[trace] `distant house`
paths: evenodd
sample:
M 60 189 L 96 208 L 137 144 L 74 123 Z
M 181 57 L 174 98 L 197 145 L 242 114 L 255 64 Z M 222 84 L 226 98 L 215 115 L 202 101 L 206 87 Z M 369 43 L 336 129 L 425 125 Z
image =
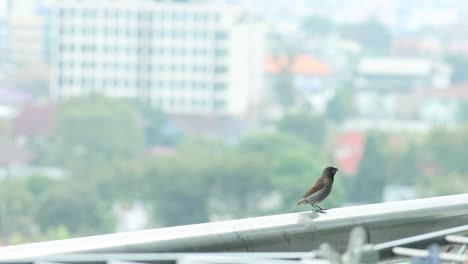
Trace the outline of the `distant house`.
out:
M 468 117 L 461 116 L 468 113 L 462 113 L 462 104 L 468 104 L 468 81 L 459 85 L 449 87 L 442 89 L 432 89 L 424 91 L 423 93 L 418 95 L 420 103 L 420 115 L 423 120 L 440 125 L 454 125 L 463 119 L 467 121 Z
M 55 128 L 56 124 L 56 104 L 52 103 L 36 103 L 32 104 L 28 104 L 22 107 L 19 111 L 17 115 L 12 121 L 12 126 L 16 135 L 24 137 L 41 137 L 48 136 L 52 134 Z
M 444 87 L 450 85 L 451 67 L 446 64 L 428 59 L 420 58 L 378 57 L 364 57 L 357 65 L 354 81 L 354 86 L 356 90 L 354 98 L 356 107 L 361 116 L 367 117 L 384 118 L 406 118 L 400 115 L 405 111 L 400 111 L 400 107 L 406 108 L 411 107 L 412 102 L 408 102 L 409 105 L 402 106 L 400 99 L 402 95 L 408 95 L 419 89 L 424 89 L 427 87 Z
M 404 55 L 414 55 L 416 54 L 421 55 L 442 54 L 445 47 L 443 42 L 435 37 L 408 37 L 402 36 L 404 37 L 397 37 L 393 39 L 391 47 L 391 51 L 393 54 Z
M 266 57 L 264 61 L 264 70 L 267 78 L 267 82 L 271 90 L 272 85 L 274 85 L 275 77 L 279 75 L 282 71 L 286 71 L 290 73 L 293 80 L 293 84 L 294 88 L 303 95 L 305 100 L 313 111 L 318 112 L 322 112 L 325 110 L 326 102 L 335 94 L 329 82 L 332 72 L 331 67 L 326 63 L 308 54 L 299 54 L 289 61 L 287 57 L 282 55 L 276 57 L 272 56 Z
M 338 167 L 340 168 L 340 172 L 344 175 L 348 176 L 356 174 L 358 167 L 363 155 L 365 143 L 365 133 L 361 132 L 346 132 L 337 136 L 334 141 L 334 157 Z
M 12 106 L 16 106 L 21 105 L 32 102 L 32 96 L 29 94 L 19 89 L 12 87 L 0 87 L 0 104 Z
M 437 62 L 430 59 L 420 58 L 392 57 L 364 57 L 359 63 L 357 68 L 356 77 L 354 83 L 356 88 L 376 91 L 405 92 L 410 92 L 412 88 L 421 87 L 442 87 L 450 84 L 451 70 L 447 64 Z

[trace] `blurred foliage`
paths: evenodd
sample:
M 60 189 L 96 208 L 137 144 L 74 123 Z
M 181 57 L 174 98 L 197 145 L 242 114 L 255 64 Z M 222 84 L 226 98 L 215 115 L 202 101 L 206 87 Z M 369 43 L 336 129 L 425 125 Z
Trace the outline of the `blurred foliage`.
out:
M 25 182 L 8 178 L 6 178 L 0 181 L 0 229 L 1 239 L 3 243 L 19 242 L 23 242 L 21 238 L 24 237 L 34 237 L 37 233 L 37 226 L 34 220 L 34 215 L 33 210 L 35 203 L 33 194 L 29 191 Z
M 278 102 L 279 105 L 284 112 L 288 112 L 292 110 L 297 105 L 298 101 L 298 96 L 297 92 L 294 88 L 293 81 L 293 77 L 287 67 L 284 67 L 273 79 L 273 87 L 272 85 L 274 96 L 274 102 Z
M 389 153 L 387 160 L 387 184 L 394 184 L 399 185 L 414 186 L 417 182 L 422 172 L 420 166 L 421 161 L 417 158 L 420 156 L 419 149 L 419 145 L 412 143 L 408 143 L 408 145 L 403 149 L 397 152 Z
M 391 35 L 388 29 L 384 25 L 374 18 L 357 24 L 342 25 L 340 29 L 341 35 L 345 38 L 355 41 L 363 46 L 367 50 L 371 53 L 378 54 L 385 54 L 389 51 L 391 43 Z
M 335 95 L 332 99 L 328 101 L 325 113 L 327 117 L 336 122 L 339 123 L 350 117 L 354 115 L 356 111 L 353 104 L 352 99 L 352 94 L 350 89 L 338 89 Z
M 37 202 L 37 206 L 36 219 L 41 228 L 47 232 L 50 232 L 64 226 L 68 232 L 75 234 L 86 235 L 95 234 L 97 229 L 101 233 L 113 231 L 113 222 L 111 216 L 110 211 L 99 197 L 99 193 L 89 190 L 94 190 L 93 186 L 79 182 L 68 183 L 57 185 L 41 197 Z
M 367 138 L 361 163 L 359 165 L 357 173 L 354 179 L 351 191 L 349 193 L 349 197 L 352 201 L 361 203 L 366 202 L 380 202 L 382 197 L 383 190 L 386 183 L 386 176 L 388 163 L 387 162 L 387 155 L 383 136 L 378 134 L 370 134 Z
M 422 157 L 426 163 L 437 164 L 437 169 L 436 173 L 443 174 L 448 174 L 452 172 L 459 173 L 465 176 L 468 172 L 468 152 L 466 151 L 468 148 L 468 126 L 466 126 L 456 130 L 450 130 L 438 129 L 431 132 L 427 137 L 426 141 L 427 143 L 422 146 Z
M 167 145 L 171 146 L 175 145 L 182 136 L 180 131 L 174 128 L 169 121 L 168 116 L 159 110 L 154 108 L 150 105 L 139 100 L 135 100 L 129 102 L 139 113 L 143 119 L 143 123 L 145 131 L 146 144 L 149 146 L 162 145 Z
M 445 56 L 445 60 L 452 68 L 452 82 L 455 84 L 461 83 L 468 80 L 468 57 L 458 54 L 448 54 Z
M 450 172 L 452 173 L 444 174 L 440 175 L 440 174 L 429 177 L 423 178 L 417 185 L 417 189 L 419 197 L 430 197 L 447 195 L 460 194 L 466 193 L 468 189 L 468 174 L 460 174 L 456 172 Z
M 87 169 L 91 167 L 107 166 L 107 161 L 115 159 L 127 159 L 133 157 L 143 149 L 145 139 L 143 126 L 141 118 L 136 111 L 127 104 L 119 101 L 99 96 L 93 95 L 91 96 L 72 99 L 63 104 L 58 111 L 59 116 L 57 129 L 52 148 L 51 159 L 60 165 L 71 171 L 76 173 L 75 176 L 86 177 Z
M 324 167 L 330 165 L 325 162 L 326 159 L 324 153 L 320 153 L 320 149 L 303 139 L 291 134 L 271 133 L 273 134 L 259 134 L 250 136 L 244 139 L 240 144 L 240 148 L 246 151 L 267 155 L 267 160 L 271 170 L 270 179 L 274 190 L 283 196 L 283 202 L 274 212 L 283 212 L 291 209 L 292 205 L 313 185 L 320 175 Z M 343 202 L 344 196 L 343 188 L 340 183 L 339 177 L 331 195 L 324 204 L 326 206 L 338 206 Z
M 302 27 L 303 31 L 310 34 L 315 36 L 315 35 L 319 36 L 320 35 L 325 35 L 331 32 L 334 28 L 334 22 L 328 18 L 326 17 L 312 15 L 314 16 L 309 16 L 304 19 L 302 23 Z
M 217 220 L 289 212 L 294 204 L 314 183 L 326 165 L 336 165 L 329 161 L 330 149 L 324 142 L 330 142 L 329 119 L 305 113 L 289 113 L 276 123 L 275 132 L 257 132 L 244 137 L 235 143 L 229 143 L 220 138 L 194 138 L 167 131 L 170 121 L 167 117 L 146 107 L 114 99 L 91 96 L 65 101 L 60 107 L 59 124 L 53 138 L 46 138 L 44 144 L 50 143 L 52 147 L 45 154 L 49 164 L 64 168 L 68 176 L 63 179 L 53 179 L 43 175 L 34 175 L 23 178 L 7 175 L 0 183 L 0 234 L 4 244 L 79 236 L 91 234 L 113 232 L 117 220 L 110 208 L 119 203 L 143 202 L 150 213 L 152 227 L 196 223 Z M 374 132 L 368 135 L 362 161 L 355 177 L 343 177 L 338 172 L 332 193 L 321 205 L 328 208 L 341 206 L 346 200 L 363 203 L 381 201 L 385 184 L 413 185 L 422 196 L 447 194 L 466 191 L 468 128 L 454 130 L 435 130 L 425 137 L 404 135 L 405 141 L 395 141 L 388 135 Z M 147 150 L 160 145 L 172 148 L 170 152 L 156 155 Z M 335 104 L 346 103 L 337 96 Z M 301 207 L 296 210 L 309 210 L 311 207 Z
M 320 147 L 324 145 L 325 140 L 327 132 L 327 123 L 324 117 L 313 114 L 303 112 L 301 113 L 289 114 L 284 116 L 278 123 L 278 129 L 283 132 L 290 133 L 318 147 Z

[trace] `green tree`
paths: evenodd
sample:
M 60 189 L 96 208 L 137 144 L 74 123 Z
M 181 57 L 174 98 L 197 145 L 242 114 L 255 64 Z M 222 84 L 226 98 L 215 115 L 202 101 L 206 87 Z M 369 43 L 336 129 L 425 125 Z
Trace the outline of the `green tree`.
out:
M 110 208 L 109 203 L 103 202 L 91 184 L 84 184 L 73 179 L 61 183 L 38 199 L 36 210 L 36 219 L 43 231 L 48 232 L 52 230 L 56 230 L 61 227 L 65 227 L 67 231 L 76 236 L 110 232 L 114 231 L 114 226 L 112 214 Z
M 363 46 L 369 50 L 374 53 L 380 54 L 384 54 L 388 53 L 391 43 L 391 35 L 388 29 L 376 19 L 374 18 L 358 24 L 342 26 L 341 31 L 341 35 L 346 38 L 350 39 L 359 43 Z
M 141 117 L 127 104 L 120 101 L 99 96 L 90 96 L 73 99 L 67 101 L 60 107 L 59 111 L 58 125 L 51 155 L 54 161 L 75 173 L 85 177 L 86 172 L 96 166 L 106 166 L 107 161 L 118 159 L 125 160 L 133 158 L 140 153 L 144 144 L 144 131 Z
M 325 17 L 313 15 L 314 16 L 310 16 L 306 17 L 302 23 L 302 29 L 306 32 L 313 35 L 325 35 L 331 32 L 334 28 L 334 22 L 329 19 Z
M 420 156 L 419 146 L 413 143 L 408 145 L 405 149 L 397 153 L 393 152 L 389 155 L 387 163 L 388 165 L 388 174 L 387 183 L 391 184 L 406 185 L 414 186 L 422 177 L 422 173 L 419 167 L 420 161 Z
M 264 155 L 240 151 L 231 151 L 214 162 L 214 166 L 210 167 L 210 173 L 213 180 L 213 187 L 211 202 L 214 206 L 214 211 L 218 214 L 226 215 L 235 218 L 250 216 L 255 216 L 264 213 L 261 209 L 261 205 L 271 192 L 272 188 L 270 178 L 271 170 Z
M 457 117 L 457 121 L 461 123 L 468 123 L 468 104 L 467 102 L 463 102 L 458 105 Z
M 421 151 L 423 160 L 427 163 L 437 164 L 438 169 L 437 173 L 441 174 L 456 173 L 464 175 L 468 173 L 468 164 L 466 161 L 468 158 L 468 153 L 465 151 L 468 147 L 468 126 L 466 126 L 456 130 L 434 129 L 427 137 Z
M 366 139 L 366 143 L 362 159 L 359 166 L 358 170 L 353 182 L 352 190 L 349 194 L 352 201 L 363 203 L 381 202 L 384 187 L 386 183 L 386 177 L 388 157 L 385 151 L 385 147 L 386 145 L 382 135 L 373 134 L 369 134 Z
M 340 89 L 332 99 L 327 103 L 326 112 L 326 116 L 330 117 L 330 119 L 334 121 L 339 123 L 350 117 L 355 113 L 355 109 L 352 100 L 352 94 L 347 90 Z
M 252 135 L 246 138 L 241 142 L 239 147 L 244 151 L 256 153 L 263 156 L 267 159 L 271 172 L 270 177 L 273 188 L 272 189 L 282 197 L 282 204 L 273 212 L 284 212 L 290 210 L 292 206 L 310 187 L 320 175 L 325 166 L 333 165 L 326 161 L 326 157 L 318 148 L 306 141 L 292 134 L 273 133 Z M 337 177 L 334 186 L 332 195 L 322 204 L 327 207 L 335 207 L 341 205 L 344 199 L 345 194 L 342 183 L 343 179 Z
M 468 57 L 458 54 L 448 54 L 445 56 L 445 60 L 452 68 L 452 83 L 457 84 L 468 80 Z
M 468 186 L 467 176 L 465 175 L 454 172 L 446 174 L 423 178 L 419 181 L 417 185 L 418 195 L 421 197 L 429 197 L 449 195 L 460 194 L 466 193 Z
M 146 144 L 149 146 L 162 145 L 166 145 L 173 146 L 180 140 L 182 136 L 180 132 L 175 127 L 171 126 L 168 116 L 158 109 L 153 108 L 150 104 L 138 100 L 136 101 L 132 101 L 130 102 L 138 112 L 142 115 L 145 132 Z
M 34 197 L 38 197 L 47 192 L 56 185 L 59 181 L 52 179 L 49 177 L 41 175 L 32 175 L 26 179 L 26 185 L 29 191 Z
M 23 181 L 7 178 L 0 181 L 0 233 L 1 239 L 4 244 L 17 243 L 27 241 L 27 238 L 34 238 L 37 234 L 37 226 L 34 221 L 34 216 L 32 210 L 34 203 L 34 198 Z
M 209 209 L 208 204 L 212 182 L 210 175 L 207 171 L 210 162 L 213 158 L 209 155 L 199 155 L 193 156 L 188 154 L 158 159 L 151 162 L 145 170 L 145 184 L 142 189 L 147 201 L 151 204 L 153 219 L 155 222 L 160 221 L 166 226 L 170 226 L 206 222 L 209 220 Z
M 273 88 L 275 99 L 278 103 L 284 112 L 287 112 L 294 108 L 297 105 L 298 97 L 297 91 L 294 89 L 293 80 L 293 75 L 289 72 L 288 67 L 285 67 L 274 77 L 273 82 Z
M 326 138 L 327 130 L 327 124 L 326 120 L 322 117 L 314 114 L 306 113 L 299 113 L 297 114 L 293 114 L 285 115 L 278 123 L 278 129 L 283 132 L 290 133 L 300 138 L 317 146 L 323 146 Z

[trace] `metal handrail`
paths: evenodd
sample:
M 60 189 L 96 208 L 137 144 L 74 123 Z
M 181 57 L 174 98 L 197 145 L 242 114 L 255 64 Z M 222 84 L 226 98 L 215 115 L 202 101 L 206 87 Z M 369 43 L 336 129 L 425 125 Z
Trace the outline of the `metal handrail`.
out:
M 376 244 L 434 231 L 462 225 L 468 223 L 468 194 L 458 195 L 368 205 L 339 208 L 328 210 L 326 214 L 318 214 L 310 211 L 201 224 L 156 229 L 140 231 L 28 244 L 0 248 L 0 262 L 30 258 L 55 254 L 76 253 L 136 253 L 179 252 L 268 252 L 309 251 L 318 247 L 323 243 L 328 243 L 338 250 L 342 252 L 346 249 L 349 232 L 355 225 L 362 225 L 367 229 L 369 236 L 369 243 Z

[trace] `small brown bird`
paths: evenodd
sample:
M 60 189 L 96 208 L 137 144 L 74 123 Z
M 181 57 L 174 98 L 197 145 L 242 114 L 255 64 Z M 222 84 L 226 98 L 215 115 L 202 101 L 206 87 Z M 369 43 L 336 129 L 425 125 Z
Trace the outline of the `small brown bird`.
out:
M 315 183 L 304 195 L 296 204 L 295 206 L 305 204 L 309 204 L 313 207 L 316 212 L 324 213 L 324 209 L 317 205 L 317 204 L 321 202 L 330 194 L 332 187 L 334 179 L 335 174 L 339 169 L 334 167 L 330 166 L 324 169 L 321 176 Z

